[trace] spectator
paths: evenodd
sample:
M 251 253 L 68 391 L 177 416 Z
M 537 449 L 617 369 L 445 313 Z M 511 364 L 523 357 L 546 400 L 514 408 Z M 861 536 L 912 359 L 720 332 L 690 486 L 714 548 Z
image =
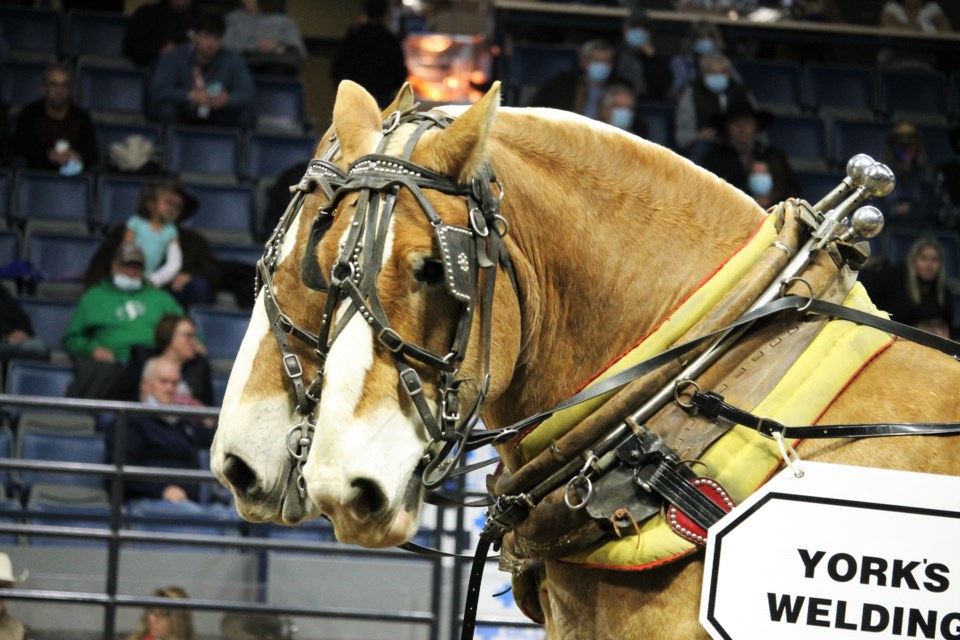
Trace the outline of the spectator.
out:
M 183 314 L 183 310 L 170 294 L 154 287 L 144 279 L 145 259 L 142 250 L 136 244 L 122 244 L 117 249 L 111 267 L 111 275 L 87 290 L 79 300 L 63 338 L 63 347 L 73 357 L 76 373 L 74 381 L 68 390 L 69 397 L 105 398 L 123 366 L 129 359 L 133 345 L 151 345 L 156 324 L 165 313 Z
M 284 640 L 290 637 L 284 628 L 284 623 L 278 616 L 270 614 L 258 614 L 230 612 L 224 614 L 221 620 L 221 639 L 226 640 Z
M 546 81 L 537 91 L 531 101 L 530 106 L 547 107 L 570 111 L 593 118 L 598 118 L 600 99 L 608 84 L 616 81 L 611 78 L 613 66 L 614 50 L 610 44 L 601 40 L 591 40 L 581 46 L 578 55 L 579 68 L 563 72 Z
M 646 135 L 646 125 L 636 117 L 636 99 L 631 87 L 621 84 L 613 84 L 606 89 L 601 97 L 598 118 L 601 121 L 631 133 L 642 136 Z
M 0 637 L 4 640 L 30 640 L 34 637 L 21 621 L 8 612 L 5 600 L 0 600 Z M 7 589 L 25 581 L 29 572 L 25 569 L 19 576 L 14 577 L 10 557 L 5 553 L 0 553 L 0 588 Z
M 199 469 L 199 447 L 208 448 L 212 443 L 215 429 L 190 420 L 163 417 L 156 415 L 138 415 L 127 418 L 126 464 L 153 467 L 166 467 L 180 469 Z M 156 407 L 175 405 L 178 386 L 181 381 L 180 368 L 176 362 L 160 357 L 155 357 L 148 360 L 144 366 L 140 386 L 140 402 Z M 125 500 L 148 499 L 179 503 L 188 501 L 197 502 L 199 497 L 199 489 L 195 483 L 176 484 L 142 480 L 128 480 L 125 484 Z M 111 443 L 116 425 L 112 423 L 107 425 L 107 441 Z
M 123 39 L 123 54 L 136 65 L 153 66 L 159 58 L 170 52 L 177 46 L 190 41 L 197 16 L 192 0 L 158 0 L 152 3 L 140 5 L 130 16 Z
M 134 346 L 128 363 L 123 374 L 119 376 L 110 394 L 110 399 L 133 401 L 140 400 L 139 384 L 146 362 L 156 356 L 177 363 L 180 368 L 181 376 L 174 403 L 189 406 L 212 406 L 214 402 L 211 370 L 209 362 L 205 356 L 206 350 L 198 338 L 194 321 L 186 316 L 166 314 L 159 320 L 154 333 L 155 347 Z
M 177 608 L 152 607 L 144 610 L 139 624 L 136 630 L 127 636 L 126 640 L 195 640 L 192 615 L 189 610 Z M 190 597 L 183 588 L 176 586 L 169 586 L 154 590 L 151 596 L 155 597 L 185 599 Z
M 891 266 L 874 273 L 866 273 L 865 285 L 877 306 L 890 313 L 893 320 L 929 331 L 947 338 L 953 325 L 953 308 L 951 294 L 947 281 L 942 245 L 932 238 L 920 238 L 911 246 L 904 264 Z
M 952 31 L 952 24 L 937 2 L 920 0 L 888 0 L 882 8 L 879 21 L 880 26 L 891 29 L 902 30 L 925 33 L 947 33 Z M 928 51 L 893 49 L 886 48 L 878 53 L 878 63 L 882 68 L 906 68 L 933 69 L 938 65 L 936 55 Z
M 183 198 L 174 187 L 168 188 L 160 183 L 144 186 L 136 213 L 127 220 L 124 242 L 136 244 L 143 250 L 146 259 L 145 272 L 147 278 L 154 286 L 161 287 L 168 284 L 179 274 L 182 263 L 182 253 L 180 249 L 176 224 L 183 207 Z
M 717 119 L 716 125 L 721 134 L 719 139 L 706 153 L 702 166 L 753 197 L 764 208 L 798 194 L 799 184 L 783 152 L 763 142 L 759 134 L 774 118 L 769 111 L 755 109 L 749 101 L 732 103 L 726 113 Z
M 335 85 L 346 79 L 359 84 L 372 94 L 382 108 L 389 105 L 407 78 L 405 55 L 399 38 L 384 25 L 389 5 L 387 0 L 365 0 L 363 11 L 359 24 L 350 28 L 334 54 L 331 69 L 331 77 Z
M 137 210 L 138 216 L 151 215 L 152 210 L 159 208 L 167 210 L 166 216 L 175 224 L 181 255 L 181 265 L 178 272 L 165 285 L 181 305 L 188 308 L 195 304 L 211 302 L 220 278 L 220 270 L 217 260 L 209 243 L 201 233 L 181 224 L 197 212 L 197 199 L 188 193 L 180 180 L 168 177 L 146 185 L 140 194 Z M 109 271 L 111 257 L 126 236 L 126 227 L 118 226 L 110 230 L 92 260 L 85 275 L 85 283 L 88 288 L 99 282 Z
M 21 358 L 47 360 L 49 356 L 49 349 L 43 340 L 35 336 L 31 321 L 15 297 L 11 295 L 5 286 L 0 285 L 0 365 L 4 365 L 8 360 Z
M 244 57 L 250 70 L 258 74 L 296 75 L 308 54 L 298 28 L 291 18 L 282 12 L 280 3 L 276 0 L 241 0 L 239 8 L 227 14 L 223 46 L 238 52 Z
M 701 162 L 710 144 L 716 142 L 719 137 L 715 122 L 725 114 L 731 104 L 744 103 L 753 103 L 753 99 L 746 87 L 732 76 L 731 62 L 723 54 L 714 52 L 702 56 L 699 61 L 701 74 L 689 84 L 680 95 L 675 106 L 675 141 L 679 149 L 696 162 Z
M 665 98 L 672 81 L 671 73 L 667 59 L 657 53 L 652 37 L 651 23 L 644 13 L 635 12 L 625 20 L 623 27 L 623 39 L 616 51 L 615 75 L 632 86 L 638 99 L 660 100 Z
M 725 47 L 723 39 L 717 26 L 712 22 L 701 20 L 691 24 L 682 44 L 683 50 L 671 58 L 670 65 L 672 83 L 667 91 L 667 97 L 673 100 L 677 99 L 685 88 L 700 76 L 700 58 L 704 55 L 723 52 Z
M 947 197 L 933 170 L 929 167 L 924 146 L 919 129 L 909 121 L 898 121 L 892 128 L 885 147 L 885 160 L 896 176 L 896 184 L 892 192 L 878 203 L 885 215 L 888 224 L 897 227 L 918 229 L 937 226 L 948 209 Z
M 74 175 L 87 168 L 95 166 L 98 160 L 98 149 L 94 125 L 89 114 L 71 101 L 72 70 L 65 63 L 53 63 L 43 72 L 43 97 L 25 106 L 18 115 L 13 143 L 13 154 L 20 157 L 29 168 L 57 170 L 66 175 Z
M 253 126 L 255 118 L 253 106 L 254 86 L 252 77 L 243 59 L 237 53 L 223 48 L 222 43 L 225 27 L 224 18 L 216 13 L 198 17 L 192 43 L 179 45 L 157 62 L 152 80 L 151 105 L 155 117 L 165 124 L 178 122 L 219 126 L 249 128 Z

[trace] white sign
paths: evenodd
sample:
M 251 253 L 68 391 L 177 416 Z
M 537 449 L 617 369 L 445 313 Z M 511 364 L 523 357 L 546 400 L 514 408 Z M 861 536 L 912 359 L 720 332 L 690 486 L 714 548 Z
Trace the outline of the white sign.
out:
M 788 468 L 709 529 L 699 621 L 716 640 L 888 638 L 930 638 L 940 640 L 960 640 L 960 477 L 892 471 L 801 461 L 805 475 L 798 479 Z

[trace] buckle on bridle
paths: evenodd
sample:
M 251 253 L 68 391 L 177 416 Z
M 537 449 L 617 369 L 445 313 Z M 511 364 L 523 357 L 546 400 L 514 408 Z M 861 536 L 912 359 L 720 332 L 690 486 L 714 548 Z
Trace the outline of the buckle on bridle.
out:
M 423 389 L 421 380 L 415 370 L 411 369 L 406 369 L 400 373 L 400 378 L 409 396 L 414 396 L 422 393 Z
M 283 357 L 283 363 L 286 374 L 292 379 L 301 377 L 303 374 L 303 370 L 299 358 L 296 354 L 288 354 Z
M 393 353 L 398 353 L 402 351 L 404 344 L 402 337 L 390 327 L 385 327 L 379 331 L 377 337 L 378 341 L 386 348 Z

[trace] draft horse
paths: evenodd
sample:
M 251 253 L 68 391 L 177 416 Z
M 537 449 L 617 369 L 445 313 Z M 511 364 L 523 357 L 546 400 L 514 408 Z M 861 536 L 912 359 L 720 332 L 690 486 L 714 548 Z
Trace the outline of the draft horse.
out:
M 315 169 L 300 186 L 303 192 L 276 232 L 259 267 L 257 302 L 228 384 L 212 454 L 212 471 L 233 493 L 243 518 L 291 525 L 323 514 L 333 522 L 338 540 L 370 547 L 394 546 L 410 540 L 417 531 L 425 479 L 441 477 L 479 414 L 487 428 L 513 425 L 563 401 L 678 316 L 678 310 L 769 225 L 787 228 L 802 208 L 796 201 L 766 213 L 743 193 L 667 149 L 588 119 L 555 110 L 500 108 L 498 85 L 472 107 L 445 107 L 417 119 L 408 86 L 384 113 L 361 87 L 345 81 L 338 90 L 331 127 L 318 148 Z M 692 552 L 641 571 L 589 568 L 566 560 L 563 547 L 528 563 L 550 638 L 707 638 L 697 619 L 703 555 Z M 873 351 L 819 408 L 808 423 L 920 422 L 960 420 L 960 366 L 953 358 L 908 340 L 889 339 Z M 805 459 L 956 475 L 960 472 L 960 448 L 955 437 L 803 440 L 797 451 Z M 564 450 L 563 434 L 547 438 L 538 451 L 523 451 L 523 442 L 533 442 L 542 425 L 527 425 L 516 438 L 497 441 L 504 468 L 495 482 L 497 489 L 524 475 L 526 463 L 545 456 L 579 465 L 583 450 Z M 852 271 L 827 258 L 823 249 L 817 267 L 850 291 Z M 792 251 L 781 236 L 763 240 L 763 254 Z M 801 329 L 813 321 L 794 311 L 788 323 Z

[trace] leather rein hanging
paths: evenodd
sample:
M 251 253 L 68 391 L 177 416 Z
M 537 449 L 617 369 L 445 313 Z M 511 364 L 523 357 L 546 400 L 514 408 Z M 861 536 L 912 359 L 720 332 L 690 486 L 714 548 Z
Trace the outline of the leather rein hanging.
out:
M 355 314 L 368 324 L 380 345 L 391 353 L 402 385 L 430 438 L 421 466 L 423 483 L 429 491 L 445 481 L 466 450 L 488 389 L 492 307 L 497 271 L 504 266 L 516 291 L 516 279 L 503 242 L 509 228 L 498 210 L 503 191 L 488 162 L 468 185 L 409 161 L 416 143 L 427 130 L 446 127 L 453 119 L 438 113 L 421 113 L 411 110 L 393 113 L 384 123 L 383 137 L 374 153 L 357 158 L 345 174 L 332 161 L 340 149 L 336 140 L 323 156 L 310 162 L 304 178 L 291 190 L 294 195 L 257 264 L 256 292 L 262 289 L 267 317 L 281 353 L 284 371 L 294 391 L 300 421 L 289 429 L 286 437 L 287 449 L 296 467 L 296 483 L 301 499 L 307 496 L 302 472 L 316 429 L 314 413 L 321 396 L 325 361 L 335 339 Z M 460 304 L 460 313 L 450 349 L 442 355 L 405 339 L 392 327 L 382 304 L 377 286 L 390 221 L 400 190 L 407 188 L 433 228 L 440 253 L 445 291 Z M 328 294 L 317 334 L 299 326 L 280 310 L 273 280 L 282 245 L 308 193 L 319 186 L 329 200 L 313 222 L 301 266 L 301 278 L 307 287 Z M 316 247 L 333 222 L 336 207 L 349 194 L 358 194 L 353 218 L 328 277 L 321 272 L 316 260 Z M 476 312 L 480 312 L 483 356 L 478 396 L 466 411 L 461 408 L 460 389 L 465 379 L 459 376 Z M 423 191 L 427 190 L 464 198 L 468 214 L 468 227 L 444 223 Z M 310 346 L 320 364 L 312 380 L 307 381 L 301 360 L 290 346 L 289 335 Z M 411 360 L 438 371 L 436 413 L 426 397 L 422 380 Z M 403 124 L 415 125 L 400 157 L 383 154 L 392 134 Z

